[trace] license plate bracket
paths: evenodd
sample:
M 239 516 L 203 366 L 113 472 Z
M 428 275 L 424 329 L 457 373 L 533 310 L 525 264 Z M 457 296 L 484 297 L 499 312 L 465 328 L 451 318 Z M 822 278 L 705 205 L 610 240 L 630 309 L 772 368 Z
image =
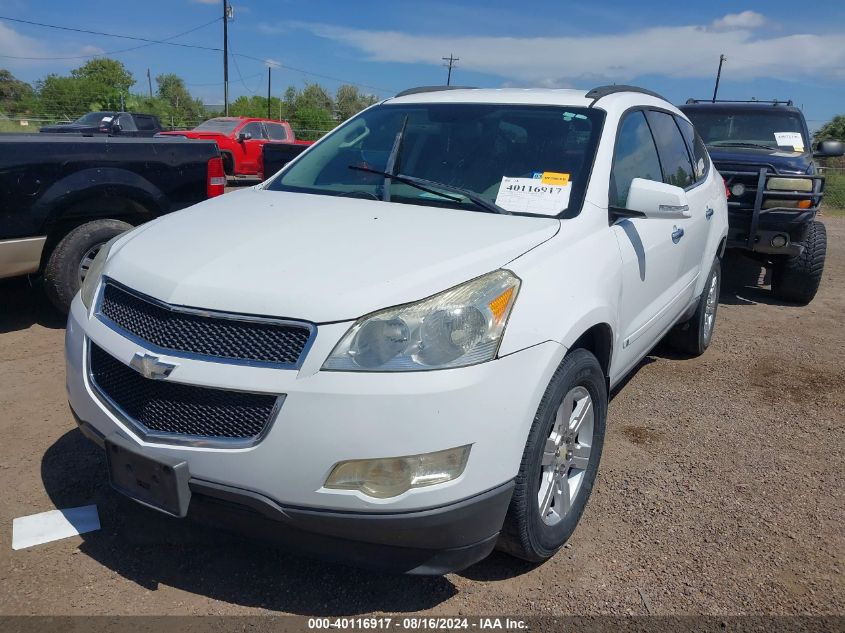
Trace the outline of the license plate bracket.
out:
M 176 517 L 186 517 L 190 502 L 189 473 L 187 463 L 184 459 L 157 455 L 152 458 L 140 452 L 131 442 L 115 433 L 105 439 L 105 444 L 110 482 L 114 489 L 144 505 Z

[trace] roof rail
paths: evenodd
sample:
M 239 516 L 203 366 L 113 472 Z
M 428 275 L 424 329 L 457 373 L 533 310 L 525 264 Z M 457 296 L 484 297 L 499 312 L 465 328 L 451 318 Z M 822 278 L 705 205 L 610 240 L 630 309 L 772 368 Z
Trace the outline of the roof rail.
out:
M 476 89 L 476 87 L 470 86 L 454 86 L 450 85 L 444 86 L 423 86 L 406 89 L 396 94 L 395 97 L 400 97 L 422 93 L 462 89 Z
M 585 97 L 594 101 L 590 104 L 590 108 L 600 99 L 606 96 L 622 92 L 631 92 L 649 95 L 665 101 L 664 97 L 656 92 L 635 86 L 616 84 L 596 87 L 586 93 Z
M 791 107 L 794 105 L 792 100 L 780 100 L 776 99 L 772 100 L 760 100 L 756 99 L 746 100 L 724 100 L 702 99 L 695 99 L 691 98 L 686 100 L 686 104 L 711 103 L 750 103 L 769 104 L 775 106 L 780 105 L 784 105 Z

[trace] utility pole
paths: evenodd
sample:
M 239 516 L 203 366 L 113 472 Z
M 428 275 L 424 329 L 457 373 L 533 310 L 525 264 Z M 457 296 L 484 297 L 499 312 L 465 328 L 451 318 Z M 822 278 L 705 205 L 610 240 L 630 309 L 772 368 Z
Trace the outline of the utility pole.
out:
M 718 69 L 715 84 L 712 102 L 715 103 L 716 101 L 719 85 L 721 73 L 723 63 L 727 60 L 724 54 L 721 54 L 720 56 Z
M 268 65 L 268 75 L 267 98 L 267 118 L 271 120 L 271 73 L 272 67 Z
M 223 49 L 224 89 L 224 112 L 227 117 L 229 114 L 228 81 L 228 21 L 230 13 L 230 8 L 227 0 L 223 0 Z
M 153 97 L 152 87 L 151 82 L 151 77 L 150 70 L 151 69 L 147 68 L 147 75 L 149 90 L 149 96 L 151 100 Z
M 448 69 L 447 82 L 447 86 L 451 85 L 451 75 L 453 67 L 456 65 L 455 62 L 459 61 L 459 58 L 455 58 L 451 52 L 448 58 L 444 57 L 441 59 L 448 63 L 444 64 Z

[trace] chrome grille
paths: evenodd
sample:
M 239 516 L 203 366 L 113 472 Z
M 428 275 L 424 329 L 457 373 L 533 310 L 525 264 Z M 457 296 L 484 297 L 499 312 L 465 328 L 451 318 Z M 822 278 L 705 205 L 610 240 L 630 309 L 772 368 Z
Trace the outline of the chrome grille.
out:
M 250 361 L 295 367 L 300 364 L 314 331 L 310 324 L 202 311 L 195 309 L 169 305 L 118 285 L 109 279 L 105 284 L 98 310 L 100 314 L 117 326 L 144 342 L 161 349 L 246 362 Z
M 275 415 L 281 400 L 278 395 L 260 394 L 187 385 L 165 380 L 147 379 L 94 344 L 90 342 L 89 363 L 89 375 L 94 387 L 110 405 L 137 427 L 141 434 L 156 439 L 183 441 L 189 438 L 207 438 L 253 442 L 262 436 Z

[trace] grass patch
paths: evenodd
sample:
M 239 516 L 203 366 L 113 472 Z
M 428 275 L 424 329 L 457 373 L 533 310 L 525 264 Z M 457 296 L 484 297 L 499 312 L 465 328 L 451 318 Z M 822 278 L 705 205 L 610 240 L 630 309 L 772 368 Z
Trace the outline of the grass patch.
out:
M 34 133 L 38 132 L 40 125 L 37 123 L 30 122 L 29 126 L 21 126 L 18 121 L 0 119 L 0 133 Z

